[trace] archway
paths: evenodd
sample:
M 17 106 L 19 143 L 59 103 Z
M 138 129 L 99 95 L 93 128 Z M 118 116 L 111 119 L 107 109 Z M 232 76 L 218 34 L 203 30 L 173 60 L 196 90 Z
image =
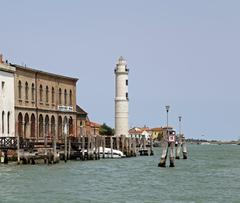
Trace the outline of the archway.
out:
M 24 138 L 28 138 L 29 136 L 29 116 L 26 112 L 24 119 L 25 123 L 24 121 Z
M 73 136 L 73 120 L 71 116 L 69 119 L 69 135 Z
M 35 116 L 33 113 L 31 116 L 31 134 L 30 135 L 31 137 L 35 137 Z
M 62 118 L 60 115 L 58 118 L 58 139 L 61 139 L 62 137 L 62 128 L 63 130 L 62 125 Z
M 17 127 L 18 125 L 18 136 L 21 137 L 23 136 L 23 127 L 22 126 L 23 122 L 23 118 L 22 113 L 19 113 L 18 116 Z
M 53 115 L 51 118 L 51 137 L 54 137 L 55 135 L 55 118 Z
M 49 117 L 50 116 L 46 115 L 45 120 L 45 135 L 48 139 L 49 137 Z
M 42 114 L 40 114 L 39 119 L 39 137 L 42 138 L 43 138 L 43 118 Z

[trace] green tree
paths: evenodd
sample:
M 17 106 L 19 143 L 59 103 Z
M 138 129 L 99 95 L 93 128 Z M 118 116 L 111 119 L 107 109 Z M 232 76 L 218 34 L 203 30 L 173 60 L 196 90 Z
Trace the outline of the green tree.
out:
M 114 129 L 113 129 L 104 123 L 100 126 L 100 127 L 99 131 L 100 135 L 114 135 Z

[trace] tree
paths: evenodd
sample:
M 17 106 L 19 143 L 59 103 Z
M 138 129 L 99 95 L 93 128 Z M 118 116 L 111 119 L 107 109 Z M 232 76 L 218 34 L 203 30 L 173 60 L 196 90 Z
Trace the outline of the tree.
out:
M 99 131 L 100 135 L 114 135 L 114 129 L 113 129 L 104 123 L 100 126 L 100 127 Z

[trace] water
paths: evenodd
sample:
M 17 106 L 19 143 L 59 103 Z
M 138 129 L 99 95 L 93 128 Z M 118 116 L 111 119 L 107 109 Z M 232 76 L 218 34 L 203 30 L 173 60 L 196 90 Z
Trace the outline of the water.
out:
M 69 202 L 95 202 L 99 203 L 116 202 L 145 202 L 149 203 L 160 202 L 240 202 L 240 146 L 228 145 L 189 145 L 189 160 L 176 160 L 176 168 L 161 168 L 157 167 L 160 155 L 160 149 L 155 149 L 155 156 L 149 157 L 140 157 L 115 160 L 85 161 L 87 162 L 75 161 L 48 166 L 44 165 L 22 165 L 18 166 L 9 164 L 0 166 L 0 202 L 15 202 L 19 203 L 36 202 L 49 202 L 54 203 Z

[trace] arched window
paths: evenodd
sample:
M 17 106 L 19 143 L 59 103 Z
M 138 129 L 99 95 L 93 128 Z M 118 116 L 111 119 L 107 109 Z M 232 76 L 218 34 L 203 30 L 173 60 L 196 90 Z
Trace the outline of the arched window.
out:
M 43 90 L 42 85 L 40 85 L 39 93 L 40 95 L 40 102 L 42 102 L 42 98 L 43 94 L 42 96 Z
M 2 111 L 2 134 L 4 134 L 4 127 L 5 117 L 4 119 L 5 115 L 4 111 Z
M 34 101 L 34 83 L 32 83 L 32 87 L 31 92 L 32 101 Z
M 73 120 L 71 116 L 69 119 L 69 134 L 72 135 L 73 135 Z
M 64 104 L 66 107 L 67 103 L 67 90 L 65 88 L 64 93 Z
M 48 100 L 49 90 L 47 85 L 46 87 L 46 103 L 48 103 L 48 102 L 49 98 Z
M 54 87 L 52 87 L 52 104 L 54 104 Z
M 9 135 L 10 131 L 10 112 L 8 112 L 7 119 L 7 132 Z
M 60 106 L 62 102 L 61 99 L 62 95 L 61 88 L 59 88 L 59 102 Z
M 70 102 L 70 106 L 72 106 L 72 90 L 70 90 L 70 95 L 69 96 Z
M 18 98 L 21 99 L 22 93 L 21 95 L 22 88 L 21 81 L 19 79 L 18 86 Z
M 25 86 L 25 100 L 28 100 L 28 91 L 29 87 L 28 89 L 28 83 L 26 81 Z

